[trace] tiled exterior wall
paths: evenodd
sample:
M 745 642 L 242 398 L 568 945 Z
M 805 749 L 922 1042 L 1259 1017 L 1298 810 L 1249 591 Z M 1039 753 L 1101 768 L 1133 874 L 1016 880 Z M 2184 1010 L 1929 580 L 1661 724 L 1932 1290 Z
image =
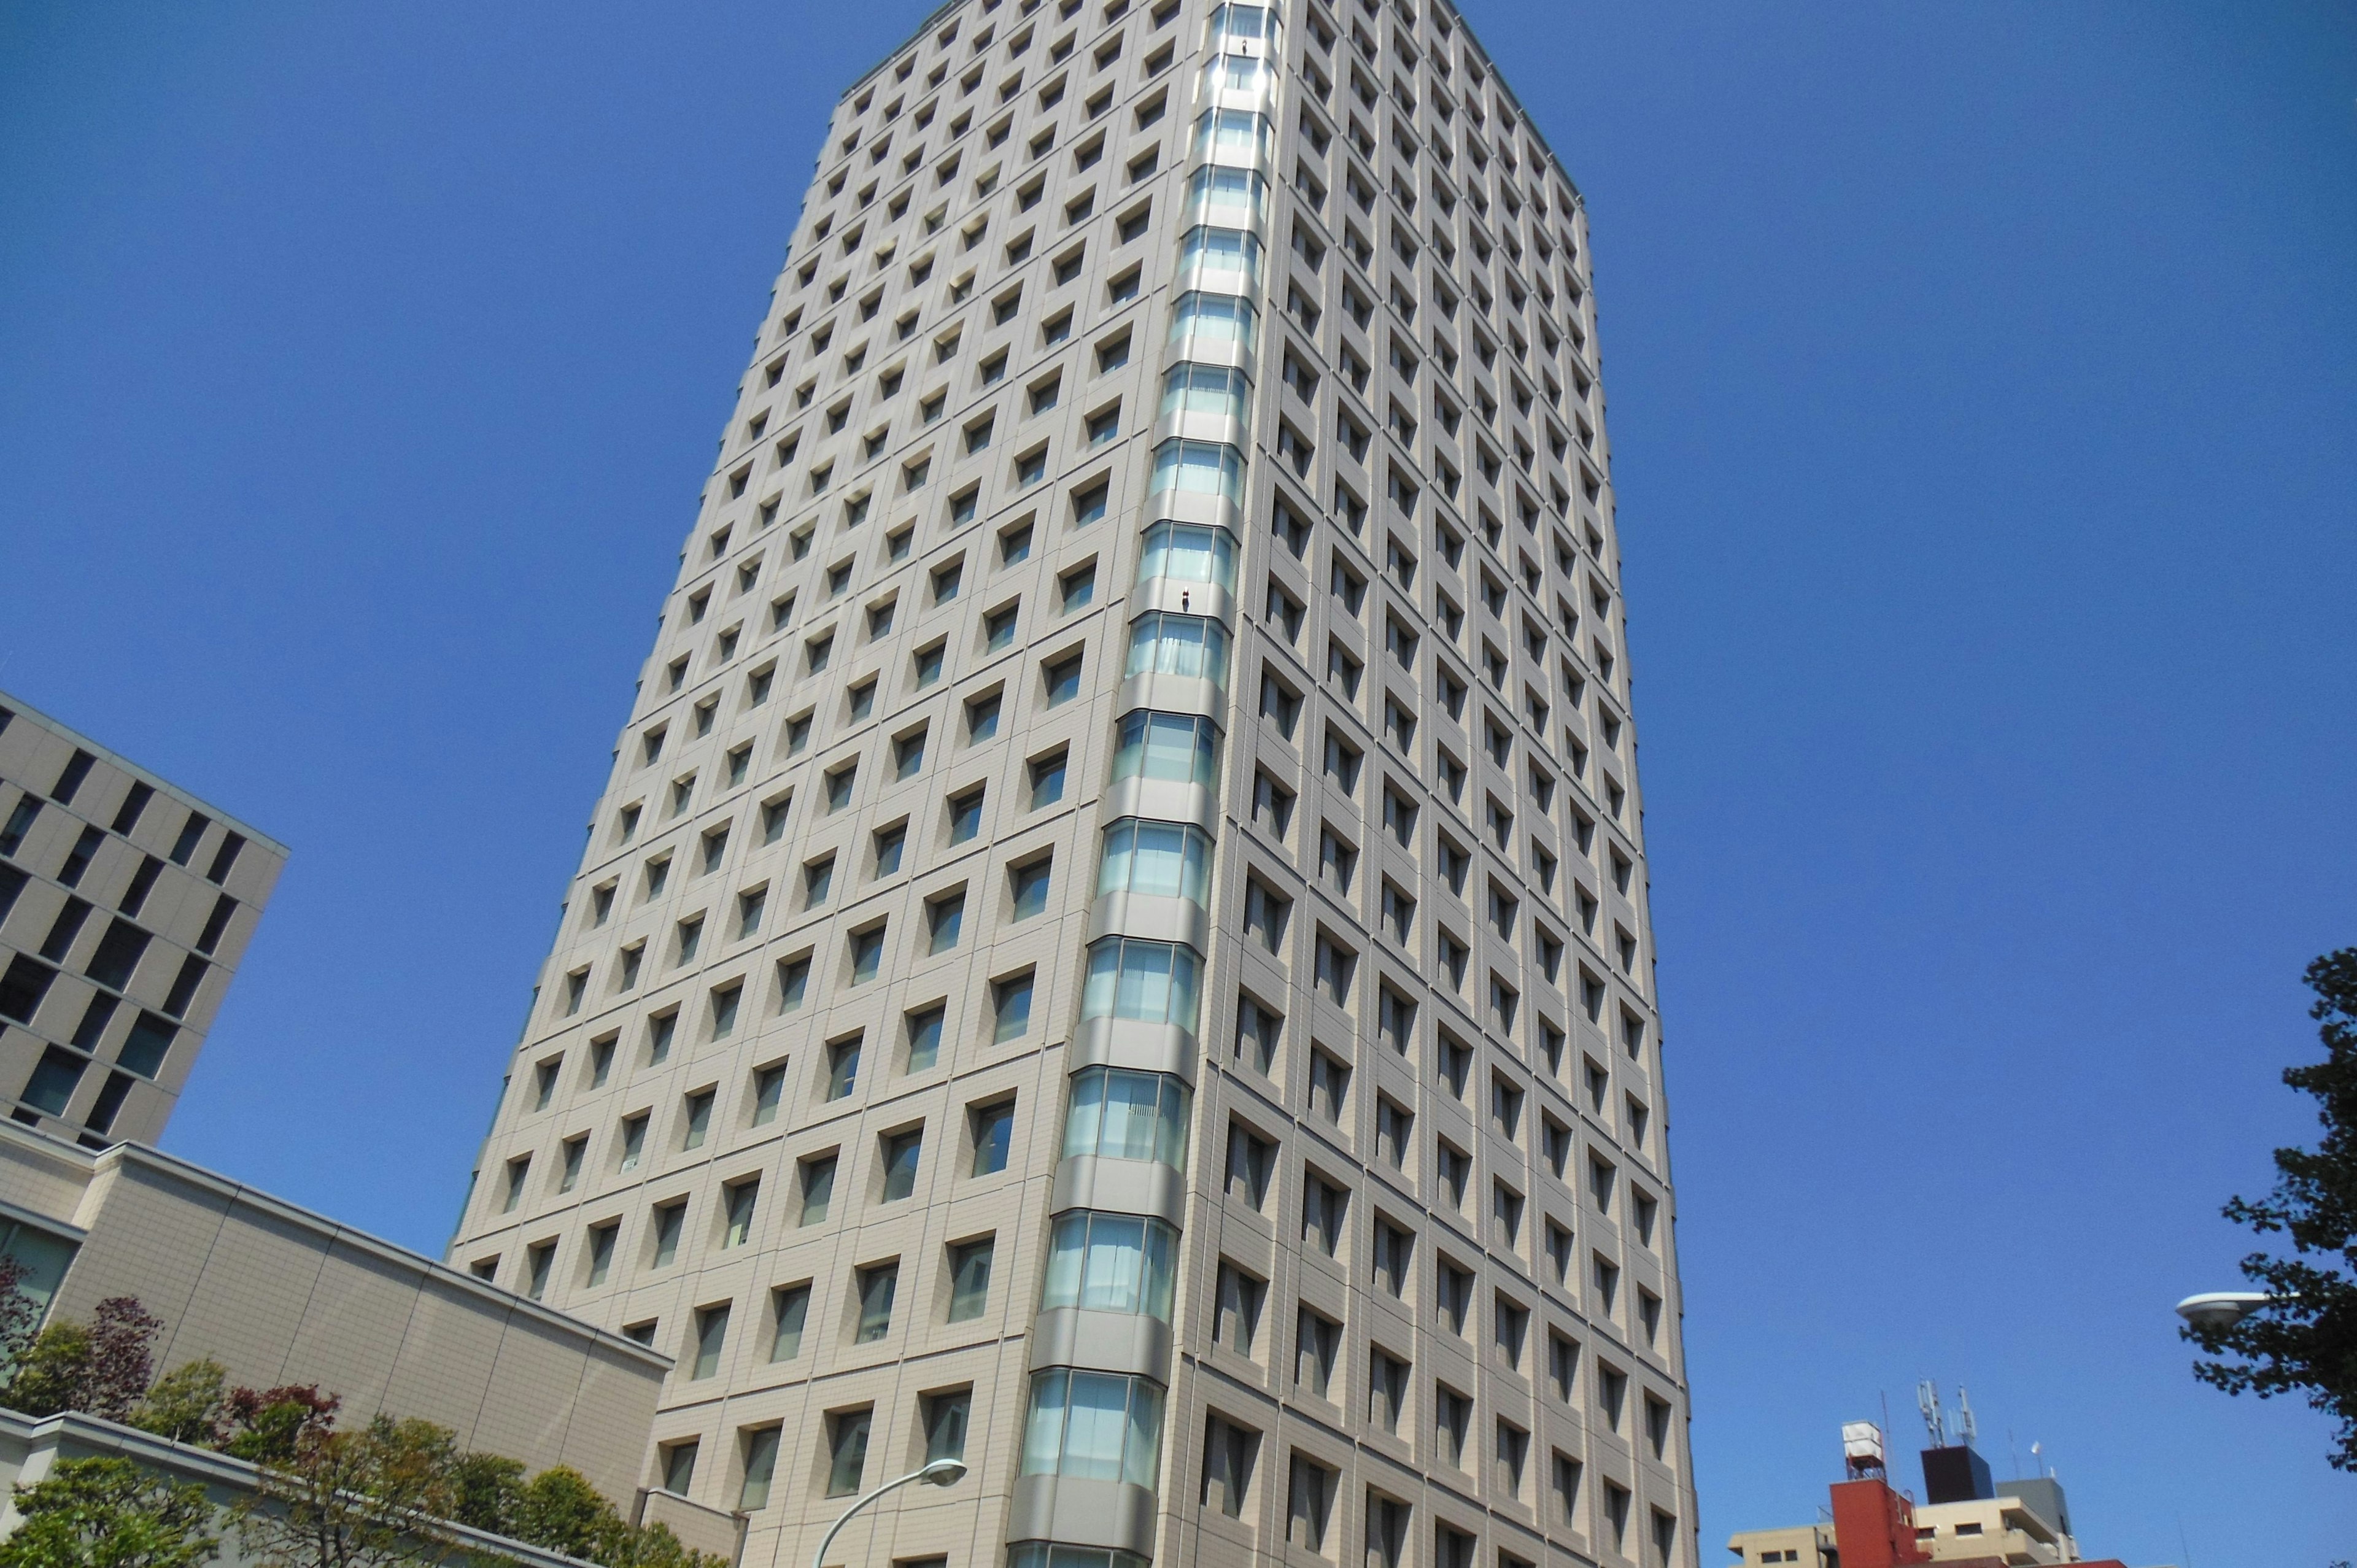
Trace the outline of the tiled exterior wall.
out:
M 14 1121 L 98 1147 L 124 1139 L 153 1143 L 158 1138 L 287 855 L 285 848 L 0 692 L 0 1100 Z
M 451 1260 L 676 1355 L 644 1477 L 749 1516 L 748 1563 L 798 1562 L 846 1502 L 834 1450 L 845 1416 L 870 1411 L 865 1486 L 922 1462 L 928 1395 L 971 1390 L 966 1481 L 897 1493 L 835 1546 L 841 1561 L 995 1563 L 1017 1542 L 1066 1541 L 1053 1567 L 1127 1561 L 1693 1563 L 1694 1513 L 1641 822 L 1582 206 L 1467 31 L 1445 8 L 1291 1 L 1272 44 L 1206 3 L 966 4 L 945 7 L 838 106 L 481 1158 Z M 1123 1337 L 1040 1307 L 1053 1220 L 1087 1209 L 1164 1215 L 1181 1233 L 1174 1321 Z M 1168 1390 L 1150 1491 L 1043 1475 L 1024 1452 L 1034 1368 L 1133 1373 Z M 1092 1062 L 1160 1070 L 1193 1089 L 1187 1179 L 1158 1197 L 1131 1162 L 1062 1159 L 1071 1074 Z M 1125 815 L 1191 822 L 1212 837 L 1209 901 L 1097 897 L 1103 831 Z M 1094 1016 L 1084 969 L 1107 935 L 1183 944 L 1201 959 L 1200 1009 L 1174 1025 Z M 1217 793 L 1118 779 L 1120 721 L 1144 708 L 1215 721 Z M 1189 267 L 1193 177 L 1210 163 L 1265 177 L 1255 273 Z M 1226 683 L 1125 676 L 1132 622 L 1150 611 L 1217 619 L 1232 639 Z M 1232 531 L 1232 583 L 1142 573 L 1150 527 L 1166 517 Z M 1163 372 L 1181 360 L 1250 372 L 1249 414 L 1164 416 Z M 1241 358 L 1170 336 L 1187 289 L 1255 301 L 1258 332 Z M 1224 449 L 1235 499 L 1157 484 L 1181 438 Z M 952 1323 L 952 1247 L 994 1240 L 984 1308 Z M 861 1340 L 862 1270 L 899 1266 L 888 1326 Z M 976 1174 L 977 1112 L 1012 1100 L 1006 1168 Z M 1406 1365 L 1397 1418 L 1372 1402 L 1375 1351 Z M 1226 146 L 1196 136 L 1206 108 L 1264 117 Z M 1302 1363 L 1304 1311 L 1333 1326 L 1330 1374 Z M 909 1196 L 888 1195 L 896 1137 L 922 1130 Z M 938 1057 L 910 1067 L 911 1027 L 939 1005 Z M 823 1215 L 804 1202 L 811 1161 L 838 1160 Z M 778 1313 L 809 1285 L 799 1343 L 780 1344 Z M 1244 1039 L 1241 1002 L 1281 1022 Z M 931 932 L 962 893 L 955 943 Z

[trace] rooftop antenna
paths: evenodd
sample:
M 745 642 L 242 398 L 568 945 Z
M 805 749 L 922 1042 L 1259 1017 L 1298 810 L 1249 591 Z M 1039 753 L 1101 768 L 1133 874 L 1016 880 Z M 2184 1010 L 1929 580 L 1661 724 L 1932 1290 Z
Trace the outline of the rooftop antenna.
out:
M 2033 1461 L 2033 1474 L 2041 1473 L 2050 1477 L 2052 1473 L 2050 1466 L 2040 1472 L 2039 1468 L 2042 1453 L 2042 1443 L 2034 1440 L 2030 1446 Z
M 1957 1428 L 1961 1442 L 1966 1445 L 1972 1444 L 1977 1437 L 1976 1422 L 1969 1405 L 1968 1397 L 1964 1386 L 1960 1384 L 1958 1389 L 1957 1408 Z
M 1932 1447 L 1947 1447 L 1946 1423 L 1934 1380 L 1919 1380 L 1917 1394 L 1919 1409 L 1925 1424 Z

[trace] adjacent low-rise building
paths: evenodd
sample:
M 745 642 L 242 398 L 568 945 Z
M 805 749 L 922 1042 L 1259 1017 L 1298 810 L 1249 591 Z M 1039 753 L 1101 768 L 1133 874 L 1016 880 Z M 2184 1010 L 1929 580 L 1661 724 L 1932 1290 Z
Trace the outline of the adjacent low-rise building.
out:
M 13 1121 L 101 1149 L 121 1140 L 158 1140 L 286 858 L 286 847 L 14 697 L 0 692 L 0 1106 Z
M 1897 1568 L 1915 1564 L 1943 1564 L 1950 1568 L 2028 1568 L 2046 1564 L 2085 1564 L 2087 1568 L 2126 1568 L 2117 1559 L 2084 1559 L 2072 1534 L 2063 1488 L 2052 1476 L 1998 1481 L 1969 1443 L 1943 1443 L 1921 1453 L 1926 1502 L 1890 1487 L 1883 1470 L 1881 1433 L 1870 1423 L 1856 1423 L 1844 1427 L 1849 1478 L 1832 1486 L 1825 1519 L 1814 1523 L 1736 1532 L 1727 1544 L 1739 1568 Z
M 427 1419 L 452 1429 L 463 1447 L 507 1455 L 535 1471 L 562 1464 L 578 1470 L 627 1509 L 671 1358 L 186 1161 L 133 1144 L 93 1152 L 0 1122 L 0 1219 L 8 1226 L 5 1250 L 28 1270 L 25 1284 L 58 1317 L 84 1321 L 105 1298 L 132 1295 L 165 1322 L 155 1348 L 159 1371 L 207 1357 L 222 1364 L 231 1382 L 257 1388 L 311 1383 L 340 1396 L 346 1423 L 383 1413 Z

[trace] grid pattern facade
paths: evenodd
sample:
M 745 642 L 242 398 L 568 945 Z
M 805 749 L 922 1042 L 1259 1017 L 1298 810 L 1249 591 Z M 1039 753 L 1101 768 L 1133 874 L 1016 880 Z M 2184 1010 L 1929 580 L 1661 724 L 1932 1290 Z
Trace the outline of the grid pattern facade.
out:
M 462 1266 L 674 1355 L 646 1484 L 748 1518 L 748 1562 L 797 1561 L 856 1492 L 946 1454 L 974 1466 L 956 1487 L 899 1492 L 837 1543 L 844 1561 L 1115 1568 L 1169 1559 L 1491 1565 L 1694 1561 L 1684 1384 L 1639 795 L 1582 206 L 1463 24 L 1441 6 L 962 0 L 839 102 L 452 1245 Z
M 0 1090 L 13 1121 L 93 1147 L 158 1139 L 285 860 L 286 849 L 3 693 L 0 696 Z

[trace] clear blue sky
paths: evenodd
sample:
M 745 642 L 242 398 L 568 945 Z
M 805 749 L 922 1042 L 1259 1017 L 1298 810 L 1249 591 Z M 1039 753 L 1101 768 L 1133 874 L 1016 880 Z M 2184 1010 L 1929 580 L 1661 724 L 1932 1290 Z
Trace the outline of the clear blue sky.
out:
M 1996 1465 L 2043 1441 L 2091 1548 L 2130 1559 L 2234 1568 L 2314 1564 L 2357 1549 L 2357 1480 L 2326 1471 L 2319 1418 L 2194 1386 L 2168 1306 L 2187 1291 L 2236 1283 L 2221 1200 L 2266 1183 L 2266 1150 L 2312 1131 L 2276 1073 L 2313 1048 L 2297 975 L 2313 952 L 2357 940 L 2357 21 L 2345 5 L 1598 5 L 1467 1 L 1590 203 L 1650 818 L 1705 1534 L 1813 1516 L 1846 1418 L 1909 1412 L 1919 1376 L 1970 1386 Z M 167 1140 L 178 1152 L 429 1251 L 444 1240 L 834 92 L 910 29 L 926 5 L 9 4 L 0 22 L 0 682 L 292 843 L 294 860 Z

